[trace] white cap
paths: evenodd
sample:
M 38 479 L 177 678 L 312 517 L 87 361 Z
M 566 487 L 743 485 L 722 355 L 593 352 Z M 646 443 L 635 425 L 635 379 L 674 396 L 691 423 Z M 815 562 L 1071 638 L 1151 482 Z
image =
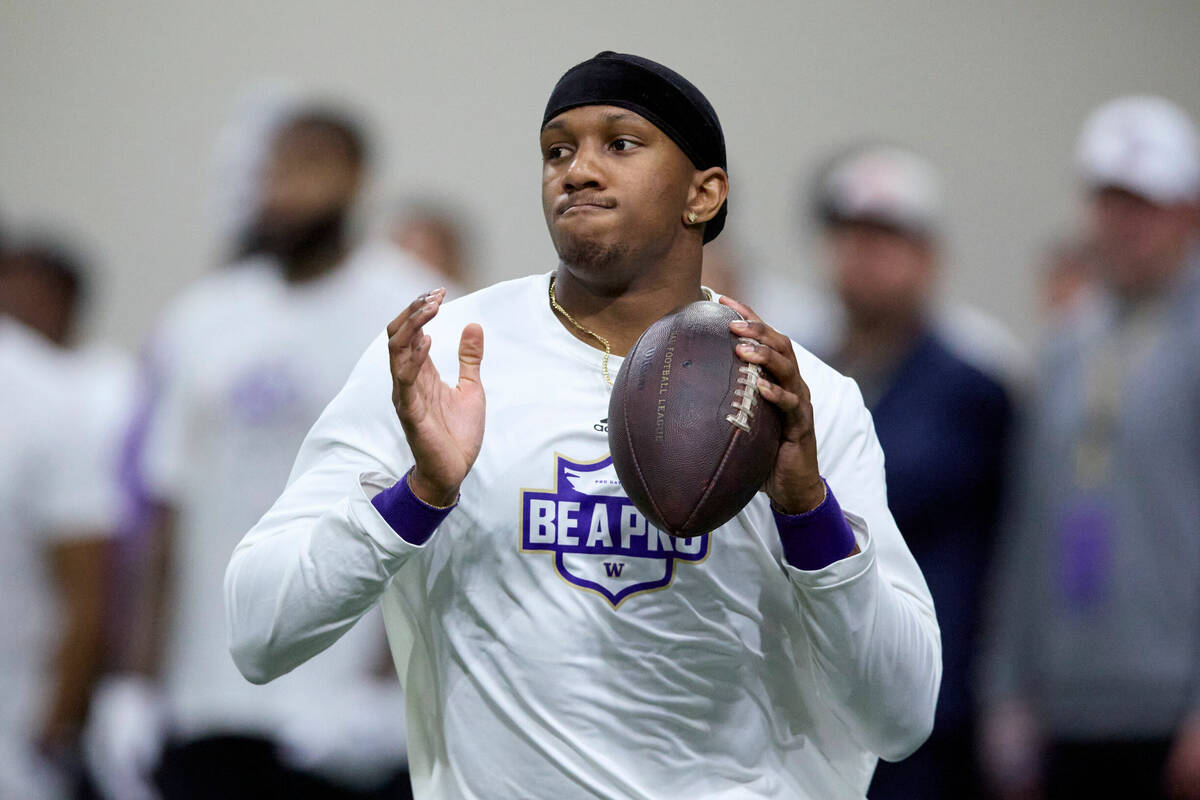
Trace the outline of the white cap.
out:
M 942 215 L 941 187 L 937 172 L 930 163 L 914 152 L 893 145 L 876 145 L 856 150 L 834 162 L 827 170 L 819 188 L 819 205 L 827 220 L 832 222 L 857 220 L 877 222 L 922 235 L 931 234 L 940 226 Z
M 1200 199 L 1200 149 L 1195 128 L 1187 114 L 1169 100 L 1153 96 L 1130 96 L 1111 100 L 1092 112 L 1084 124 L 1079 140 L 1077 158 L 1084 180 L 1092 187 L 1111 186 L 1129 191 L 1157 204 L 1168 205 Z

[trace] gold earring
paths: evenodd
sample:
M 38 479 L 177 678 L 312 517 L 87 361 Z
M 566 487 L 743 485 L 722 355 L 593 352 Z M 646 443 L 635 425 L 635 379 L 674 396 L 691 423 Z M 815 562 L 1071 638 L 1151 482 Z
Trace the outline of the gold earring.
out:
M 697 219 L 695 212 L 688 212 L 688 219 L 689 223 L 694 224 Z

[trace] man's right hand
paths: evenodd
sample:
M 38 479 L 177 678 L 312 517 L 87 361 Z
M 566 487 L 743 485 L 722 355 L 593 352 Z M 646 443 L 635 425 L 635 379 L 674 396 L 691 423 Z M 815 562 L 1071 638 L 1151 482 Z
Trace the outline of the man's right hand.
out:
M 392 384 L 392 401 L 415 460 L 415 466 L 408 478 L 409 487 L 418 498 L 431 505 L 448 506 L 455 502 L 461 485 L 479 453 L 484 429 L 485 396 L 480 380 L 480 366 L 483 353 L 483 330 L 477 323 L 465 326 L 460 340 L 458 384 L 452 388 L 442 380 L 430 357 L 431 339 L 422 329 L 436 314 L 445 296 L 445 289 L 438 289 L 420 296 L 387 326 Z

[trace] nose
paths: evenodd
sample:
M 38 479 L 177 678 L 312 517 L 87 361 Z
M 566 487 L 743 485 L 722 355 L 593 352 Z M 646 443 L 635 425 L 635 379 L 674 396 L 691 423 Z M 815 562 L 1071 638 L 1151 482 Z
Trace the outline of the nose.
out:
M 602 176 L 595 151 L 592 146 L 584 144 L 577 149 L 567 168 L 564 178 L 564 189 L 569 192 L 587 188 L 602 188 Z

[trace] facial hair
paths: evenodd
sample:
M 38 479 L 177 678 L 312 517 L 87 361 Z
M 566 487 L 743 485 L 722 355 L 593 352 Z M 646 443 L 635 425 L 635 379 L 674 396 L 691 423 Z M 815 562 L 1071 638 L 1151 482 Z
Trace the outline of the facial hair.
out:
M 629 246 L 623 243 L 605 244 L 585 239 L 567 237 L 565 241 L 559 242 L 557 250 L 560 260 L 566 265 L 588 272 L 598 272 L 622 261 L 629 256 Z
M 346 240 L 349 214 L 343 207 L 310 218 L 303 222 L 290 225 L 273 224 L 260 218 L 245 233 L 234 252 L 235 260 L 261 255 L 275 257 L 286 265 L 306 261 L 311 255 L 340 249 Z

